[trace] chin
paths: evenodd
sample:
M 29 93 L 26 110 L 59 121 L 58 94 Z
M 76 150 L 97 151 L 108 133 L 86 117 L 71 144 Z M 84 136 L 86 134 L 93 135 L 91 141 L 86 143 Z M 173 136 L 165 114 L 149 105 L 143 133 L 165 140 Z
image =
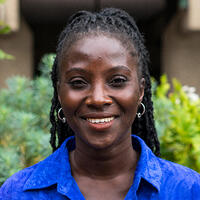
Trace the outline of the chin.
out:
M 112 137 L 106 136 L 108 137 L 102 137 L 101 139 L 101 137 L 90 139 L 92 138 L 88 138 L 87 142 L 89 146 L 93 148 L 94 149 L 98 150 L 102 150 L 107 149 L 113 146 L 114 146 L 116 139 Z

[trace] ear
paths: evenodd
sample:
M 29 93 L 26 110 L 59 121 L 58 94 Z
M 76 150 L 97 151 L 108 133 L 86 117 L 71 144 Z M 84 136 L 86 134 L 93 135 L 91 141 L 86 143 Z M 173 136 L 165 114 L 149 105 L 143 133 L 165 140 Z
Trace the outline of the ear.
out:
M 61 101 L 59 93 L 60 86 L 60 82 L 58 80 L 57 83 L 57 89 L 58 99 L 61 105 Z
M 138 101 L 138 105 L 141 103 L 144 95 L 145 84 L 145 80 L 143 77 L 141 80 L 140 78 L 139 85 L 140 89 L 139 87 L 140 90 L 139 99 Z

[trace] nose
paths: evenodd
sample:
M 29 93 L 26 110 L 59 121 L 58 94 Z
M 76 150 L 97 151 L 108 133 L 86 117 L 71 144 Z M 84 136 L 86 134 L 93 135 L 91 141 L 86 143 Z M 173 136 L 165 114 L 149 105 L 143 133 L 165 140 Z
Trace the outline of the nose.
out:
M 95 85 L 92 89 L 91 87 L 91 91 L 90 91 L 88 96 L 86 100 L 86 105 L 95 107 L 99 108 L 106 105 L 111 105 L 113 103 L 112 100 L 107 93 L 103 85 L 99 84 L 97 85 Z

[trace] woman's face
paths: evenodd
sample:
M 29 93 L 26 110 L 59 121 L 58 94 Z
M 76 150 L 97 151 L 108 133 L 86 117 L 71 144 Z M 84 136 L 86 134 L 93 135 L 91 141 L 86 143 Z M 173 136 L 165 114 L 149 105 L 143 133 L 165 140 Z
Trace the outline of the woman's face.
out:
M 96 149 L 101 149 L 109 147 L 122 141 L 130 137 L 132 124 L 135 118 L 138 106 L 142 100 L 144 89 L 144 79 L 140 80 L 137 71 L 137 56 L 133 57 L 128 49 L 123 46 L 119 40 L 115 38 L 102 35 L 97 36 L 86 36 L 72 44 L 70 48 L 62 57 L 60 68 L 60 77 L 58 85 L 58 97 L 69 125 L 75 133 L 76 139 Z

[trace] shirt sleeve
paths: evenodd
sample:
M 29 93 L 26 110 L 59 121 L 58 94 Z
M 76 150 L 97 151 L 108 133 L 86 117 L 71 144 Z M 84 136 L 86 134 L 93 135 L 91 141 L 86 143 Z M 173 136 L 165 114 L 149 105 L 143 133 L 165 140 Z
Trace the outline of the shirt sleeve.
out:
M 191 194 L 192 198 L 190 199 L 199 200 L 200 200 L 200 174 L 197 180 L 193 185 L 192 187 Z
M 12 187 L 13 183 L 12 185 L 12 180 L 9 180 L 9 179 L 1 186 L 0 191 L 0 200 L 12 200 L 12 195 L 13 197 L 12 191 Z
M 0 200 L 18 200 L 22 198 L 23 190 L 24 185 L 27 179 L 30 175 L 29 170 L 22 170 L 14 174 L 6 180 L 2 186 L 1 185 L 0 192 Z

